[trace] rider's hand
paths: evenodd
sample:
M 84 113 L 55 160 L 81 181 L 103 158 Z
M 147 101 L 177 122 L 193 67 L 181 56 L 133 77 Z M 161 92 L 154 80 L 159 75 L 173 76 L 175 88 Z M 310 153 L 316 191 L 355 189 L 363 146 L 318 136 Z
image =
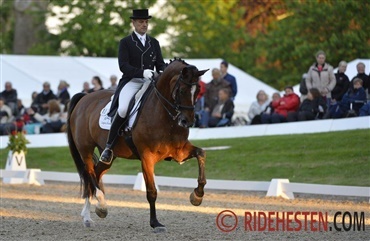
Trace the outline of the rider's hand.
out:
M 149 69 L 145 69 L 143 73 L 143 77 L 146 79 L 150 80 L 152 79 L 154 75 L 154 71 Z

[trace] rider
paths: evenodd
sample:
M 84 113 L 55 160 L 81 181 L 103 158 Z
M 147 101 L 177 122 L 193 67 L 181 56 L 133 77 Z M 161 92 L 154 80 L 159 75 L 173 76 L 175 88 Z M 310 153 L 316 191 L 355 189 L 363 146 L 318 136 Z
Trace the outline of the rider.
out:
M 148 21 L 152 17 L 148 15 L 148 9 L 135 9 L 131 17 L 131 21 L 134 27 L 134 32 L 130 35 L 120 40 L 118 56 L 118 60 L 120 69 L 123 74 L 115 93 L 111 108 L 110 115 L 116 109 L 118 110 L 113 119 L 105 149 L 101 155 L 100 161 L 107 164 L 111 163 L 113 156 L 113 152 L 112 150 L 116 142 L 118 133 L 128 115 L 128 106 L 131 99 L 146 81 L 150 81 L 154 76 L 154 66 L 157 72 L 163 71 L 166 65 L 163 59 L 159 43 L 156 39 L 146 34 L 148 27 Z M 131 128 L 132 126 L 127 127 Z

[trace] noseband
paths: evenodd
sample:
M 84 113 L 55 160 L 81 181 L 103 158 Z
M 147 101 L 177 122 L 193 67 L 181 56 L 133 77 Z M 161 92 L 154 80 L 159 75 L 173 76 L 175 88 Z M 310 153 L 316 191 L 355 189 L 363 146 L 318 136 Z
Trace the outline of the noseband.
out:
M 171 102 L 163 96 L 157 88 L 153 80 L 152 83 L 154 86 L 154 91 L 156 95 L 159 99 L 162 105 L 170 116 L 174 120 L 181 114 L 181 110 L 194 110 L 194 105 L 190 106 L 181 105 L 180 103 L 179 94 L 179 86 L 180 82 L 188 86 L 190 86 L 197 85 L 197 81 L 193 83 L 184 81 L 183 77 L 181 72 L 176 81 L 175 86 L 171 94 L 175 100 L 174 103 Z M 175 115 L 171 113 L 171 112 L 166 106 L 163 102 L 164 101 L 169 105 L 173 108 L 172 109 L 177 113 Z

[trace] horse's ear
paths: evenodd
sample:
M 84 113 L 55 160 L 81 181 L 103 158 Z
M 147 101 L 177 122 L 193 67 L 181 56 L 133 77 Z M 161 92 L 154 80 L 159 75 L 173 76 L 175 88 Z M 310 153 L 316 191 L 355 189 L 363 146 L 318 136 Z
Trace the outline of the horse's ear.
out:
M 204 70 L 198 71 L 197 75 L 199 76 L 197 77 L 204 75 L 204 73 L 205 73 L 210 69 L 208 69 Z

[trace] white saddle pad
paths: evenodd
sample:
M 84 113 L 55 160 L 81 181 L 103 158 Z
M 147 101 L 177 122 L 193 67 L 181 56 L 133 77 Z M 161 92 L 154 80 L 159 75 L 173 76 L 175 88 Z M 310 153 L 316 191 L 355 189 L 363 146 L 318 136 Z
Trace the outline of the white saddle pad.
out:
M 101 110 L 100 115 L 99 121 L 99 125 L 102 129 L 109 130 L 110 130 L 111 124 L 111 117 L 108 116 L 114 95 L 112 95 L 111 99 L 105 107 Z
M 112 95 L 111 99 L 103 109 L 102 109 L 100 113 L 99 124 L 100 128 L 107 130 L 110 130 L 111 124 L 111 117 L 108 116 L 114 95 Z M 141 88 L 135 95 L 135 104 L 133 108 L 130 113 L 131 118 L 136 118 L 137 115 L 133 115 L 133 112 L 137 110 L 140 106 L 141 101 L 140 100 L 148 87 L 149 87 L 150 82 L 148 81 L 146 82 L 145 82 Z M 131 120 L 130 118 L 130 122 L 132 123 L 136 120 Z

